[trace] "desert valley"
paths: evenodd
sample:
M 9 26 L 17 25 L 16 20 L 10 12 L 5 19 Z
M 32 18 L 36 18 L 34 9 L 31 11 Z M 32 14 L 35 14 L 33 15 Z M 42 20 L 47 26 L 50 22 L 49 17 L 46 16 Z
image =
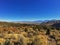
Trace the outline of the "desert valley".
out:
M 21 23 L 7 22 L 0 22 L 0 45 L 60 45 L 60 20 L 53 20 L 55 21 L 51 21 L 43 22 L 38 24 L 36 23 L 37 24 L 33 23 L 35 24 L 30 23 L 32 24 L 22 23 L 21 25 Z

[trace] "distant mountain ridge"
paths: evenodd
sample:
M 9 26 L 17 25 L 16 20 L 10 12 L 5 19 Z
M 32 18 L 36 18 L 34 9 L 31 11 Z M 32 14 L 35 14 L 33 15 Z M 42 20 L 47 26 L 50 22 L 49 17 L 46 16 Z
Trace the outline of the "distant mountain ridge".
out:
M 60 23 L 60 20 L 38 20 L 36 21 L 10 21 L 13 23 L 20 23 L 24 24 L 22 23 L 31 24 L 37 24 L 35 23 L 40 24 L 51 24 Z M 4 21 L 0 21 L 1 22 L 6 22 Z
M 38 20 L 36 21 L 13 21 L 16 23 L 60 23 L 60 20 Z
M 22 23 L 29 24 L 39 24 L 43 22 L 44 21 L 38 20 L 40 21 L 14 21 L 14 23 L 21 23 L 24 24 Z
M 42 22 L 42 24 L 51 24 L 60 23 L 60 20 L 49 20 L 46 22 Z
M 14 24 L 15 26 L 15 23 L 22 24 L 35 24 L 42 25 L 51 26 L 56 28 L 57 26 L 59 29 L 60 25 L 60 20 L 47 20 L 41 21 L 43 20 L 39 20 L 35 21 L 17 21 L 11 22 L 7 22 L 3 21 L 5 22 L 0 21 L 0 25 L 4 25 L 12 23 L 10 24 L 13 25 Z

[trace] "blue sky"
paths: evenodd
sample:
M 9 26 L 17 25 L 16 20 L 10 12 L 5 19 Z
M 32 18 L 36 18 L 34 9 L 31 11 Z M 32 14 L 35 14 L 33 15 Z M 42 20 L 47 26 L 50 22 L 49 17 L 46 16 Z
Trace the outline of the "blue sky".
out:
M 60 0 L 0 0 L 0 20 L 3 21 L 24 21 L 37 20 L 45 20 L 56 19 L 60 19 Z

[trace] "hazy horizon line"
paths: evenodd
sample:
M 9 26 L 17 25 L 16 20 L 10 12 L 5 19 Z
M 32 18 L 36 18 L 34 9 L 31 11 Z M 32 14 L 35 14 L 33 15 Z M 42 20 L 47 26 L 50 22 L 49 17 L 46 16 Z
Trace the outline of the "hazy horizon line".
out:
M 46 21 L 41 19 L 39 20 L 0 20 L 2 22 L 12 22 L 16 21 L 16 22 L 20 21 L 24 22 L 22 21 Z M 48 20 L 60 20 L 60 19 L 45 19 Z

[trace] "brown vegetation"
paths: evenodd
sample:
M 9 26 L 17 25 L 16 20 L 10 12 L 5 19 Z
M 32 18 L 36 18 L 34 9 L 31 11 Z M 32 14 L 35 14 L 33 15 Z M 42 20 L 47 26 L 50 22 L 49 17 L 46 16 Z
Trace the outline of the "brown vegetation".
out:
M 60 45 L 60 28 L 58 31 L 58 29 L 51 26 L 42 25 L 30 24 L 26 24 L 14 23 L 0 22 L 0 45 Z

